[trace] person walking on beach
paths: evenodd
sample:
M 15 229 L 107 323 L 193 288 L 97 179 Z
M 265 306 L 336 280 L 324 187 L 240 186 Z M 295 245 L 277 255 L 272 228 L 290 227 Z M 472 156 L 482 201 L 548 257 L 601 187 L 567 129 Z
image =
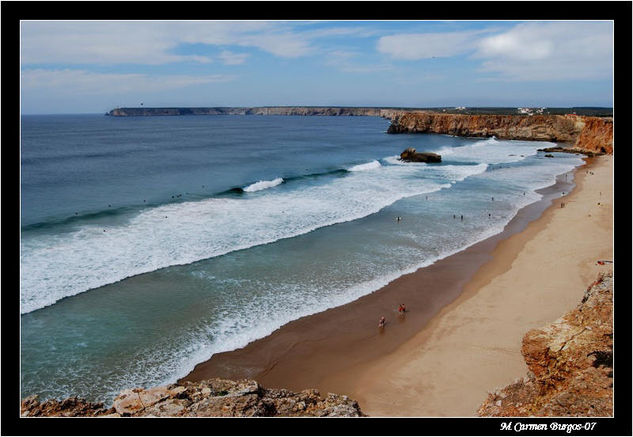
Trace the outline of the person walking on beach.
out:
M 384 316 L 380 316 L 382 317 L 379 319 L 378 327 L 380 328 L 384 328 L 385 324 L 386 321 Z
M 400 304 L 399 308 L 398 309 L 398 310 L 400 314 L 404 314 L 406 312 L 406 308 L 404 304 Z

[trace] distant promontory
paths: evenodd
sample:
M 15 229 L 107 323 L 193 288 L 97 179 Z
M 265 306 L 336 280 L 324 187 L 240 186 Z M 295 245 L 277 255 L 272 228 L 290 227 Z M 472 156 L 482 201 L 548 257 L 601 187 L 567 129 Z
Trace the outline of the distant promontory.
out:
M 349 107 L 299 106 L 262 106 L 256 107 L 135 107 L 115 108 L 105 115 L 116 117 L 157 116 L 216 115 L 349 116 L 372 116 L 385 118 L 392 121 L 386 133 L 394 134 L 407 133 L 433 133 L 469 137 L 493 137 L 510 140 L 549 141 L 569 144 L 561 150 L 554 150 L 590 154 L 613 154 L 613 126 L 612 109 L 588 107 L 574 108 L 469 108 L 465 107 L 443 108 Z

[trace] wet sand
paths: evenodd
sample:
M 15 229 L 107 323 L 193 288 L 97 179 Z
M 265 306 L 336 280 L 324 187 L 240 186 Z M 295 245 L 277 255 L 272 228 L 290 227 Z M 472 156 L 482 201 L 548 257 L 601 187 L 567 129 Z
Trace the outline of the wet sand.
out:
M 331 392 L 346 394 L 358 400 L 364 412 L 373 416 L 472 416 L 488 391 L 523 375 L 525 371 L 520 354 L 520 342 L 526 326 L 537 327 L 556 318 L 579 301 L 591 272 L 587 272 L 568 284 L 554 279 L 545 290 L 546 298 L 525 303 L 522 296 L 530 294 L 524 282 L 505 283 L 511 293 L 481 293 L 487 298 L 473 306 L 472 300 L 506 272 L 514 270 L 513 262 L 531 241 L 548 229 L 553 217 L 561 214 L 581 222 L 586 208 L 579 200 L 587 197 L 584 181 L 588 177 L 583 166 L 577 172 L 578 188 L 564 198 L 568 205 L 560 209 L 561 193 L 572 191 L 571 174 L 559 177 L 557 184 L 542 191 L 544 199 L 521 210 L 503 232 L 411 274 L 402 276 L 379 290 L 348 304 L 288 323 L 270 335 L 235 351 L 217 354 L 195 368 L 184 380 L 196 381 L 211 377 L 252 378 L 264 386 L 300 390 L 314 387 L 324 393 Z M 601 256 L 590 242 L 590 255 L 576 255 L 575 248 L 566 245 L 568 238 L 584 242 L 582 233 L 557 241 L 546 240 L 545 245 L 562 245 L 569 253 L 570 263 L 584 266 L 602 256 L 611 259 L 606 248 Z M 528 282 L 535 276 L 544 276 L 552 273 L 536 271 L 549 261 L 544 260 L 531 265 L 527 270 Z M 590 168 L 612 167 L 612 157 L 597 159 Z M 376 324 L 382 314 L 388 319 L 385 328 L 380 330 Z M 404 302 L 408 310 L 403 317 L 398 315 L 397 307 Z M 469 324 L 476 324 L 482 331 L 474 335 Z M 574 290 L 559 294 L 558 286 Z M 610 181 L 602 196 L 609 197 Z M 513 306 L 511 314 L 496 314 L 508 311 L 508 305 Z M 453 343 L 455 336 L 462 339 L 462 344 Z M 603 243 L 610 248 L 612 240 Z M 608 213 L 606 206 L 599 212 Z

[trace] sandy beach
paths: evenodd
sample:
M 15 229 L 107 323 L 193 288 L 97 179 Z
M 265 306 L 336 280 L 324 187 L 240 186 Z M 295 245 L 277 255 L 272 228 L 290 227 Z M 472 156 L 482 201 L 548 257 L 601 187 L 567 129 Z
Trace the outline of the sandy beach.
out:
M 526 331 L 553 321 L 578 304 L 586 287 L 599 271 L 610 267 L 596 265 L 597 259 L 613 259 L 612 201 L 613 156 L 603 156 L 578 169 L 574 177 L 575 189 L 568 195 L 571 186 L 563 175 L 554 186 L 542 191 L 545 199 L 521 210 L 502 233 L 408 275 L 404 275 L 376 292 L 348 304 L 291 322 L 269 336 L 235 351 L 214 355 L 211 359 L 198 365 L 184 380 L 196 381 L 211 377 L 252 378 L 264 386 L 299 390 L 313 387 L 323 392 L 343 393 L 359 401 L 363 411 L 370 416 L 402 417 L 473 416 L 488 392 L 523 376 L 527 370 L 520 353 L 521 340 Z M 383 332 L 376 328 L 379 315 L 386 315 L 387 324 Z M 396 312 L 399 303 L 406 303 L 409 310 L 403 318 Z
M 350 394 L 356 397 L 366 413 L 373 416 L 473 416 L 488 391 L 504 386 L 525 375 L 527 369 L 520 351 L 522 337 L 529 329 L 538 328 L 552 322 L 579 303 L 585 289 L 595 278 L 598 272 L 610 269 L 609 265 L 596 265 L 598 259 L 613 260 L 613 156 L 603 156 L 576 172 L 577 187 L 566 200 L 564 209 L 558 201 L 522 232 L 502 241 L 493 253 L 493 259 L 479 270 L 456 301 L 446 307 L 415 337 L 401 346 L 397 351 L 366 366 Z

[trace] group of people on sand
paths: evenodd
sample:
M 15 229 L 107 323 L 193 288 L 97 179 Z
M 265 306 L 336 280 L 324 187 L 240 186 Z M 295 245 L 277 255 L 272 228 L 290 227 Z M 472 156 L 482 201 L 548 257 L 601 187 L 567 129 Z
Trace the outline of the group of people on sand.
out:
M 380 328 L 384 328 L 386 321 L 385 317 L 383 316 L 381 316 L 378 323 L 378 327 Z M 407 310 L 406 311 L 406 307 L 404 304 L 400 304 L 398 308 L 399 315 L 404 315 L 404 314 Z

